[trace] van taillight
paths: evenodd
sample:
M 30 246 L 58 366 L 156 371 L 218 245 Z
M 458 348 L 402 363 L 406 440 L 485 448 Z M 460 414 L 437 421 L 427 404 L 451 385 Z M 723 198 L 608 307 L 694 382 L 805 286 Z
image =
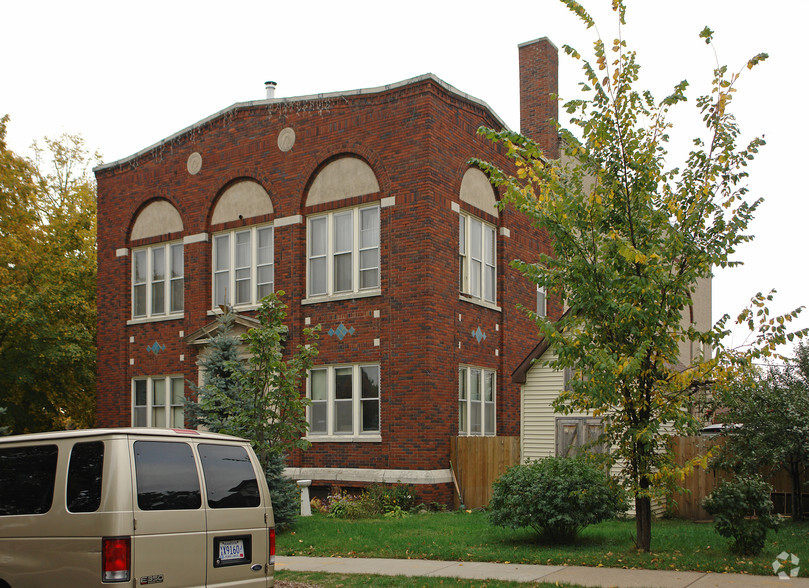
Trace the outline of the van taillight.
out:
M 130 578 L 131 548 L 131 539 L 128 537 L 121 537 L 117 538 L 102 538 L 102 582 L 128 582 Z
M 271 528 L 269 531 L 269 564 L 273 566 L 275 562 L 276 542 L 276 538 L 275 529 Z

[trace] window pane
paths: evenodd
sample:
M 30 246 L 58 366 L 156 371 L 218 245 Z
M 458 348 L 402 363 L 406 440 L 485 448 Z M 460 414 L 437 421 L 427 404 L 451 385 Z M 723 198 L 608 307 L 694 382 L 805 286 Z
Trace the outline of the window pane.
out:
M 273 228 L 264 228 L 257 231 L 257 236 L 258 240 L 257 247 L 257 263 L 260 265 L 269 264 L 273 263 Z
M 360 252 L 360 288 L 367 288 L 378 287 L 379 283 L 379 253 L 378 249 L 371 249 Z
M 171 312 L 181 312 L 184 307 L 184 278 L 178 278 L 171 281 Z
M 152 380 L 153 392 L 152 426 L 162 428 L 167 426 L 166 421 L 166 412 L 165 408 L 166 396 L 166 391 L 165 380 L 161 379 Z
M 486 371 L 484 375 L 484 400 L 487 402 L 494 402 L 494 372 L 490 372 Z
M 154 282 L 152 285 L 152 314 L 165 314 L 165 299 L 164 295 L 165 289 L 165 282 Z
M 156 281 L 165 280 L 165 250 L 163 247 L 160 247 L 152 249 L 152 280 Z
M 207 498 L 209 506 L 213 508 L 245 508 L 256 507 L 260 505 L 260 497 L 256 473 L 247 453 L 243 447 L 199 444 L 199 452 L 206 484 Z
M 310 256 L 319 256 L 327 254 L 327 217 L 319 217 L 314 219 L 310 219 L 309 226 L 309 250 Z
M 352 378 L 353 368 L 338 368 L 334 370 L 335 376 L 334 428 L 334 433 L 353 433 L 353 389 Z
M 352 399 L 353 395 L 352 376 L 353 368 L 350 367 L 346 368 L 339 368 L 335 369 L 335 398 L 339 400 L 342 399 Z
M 374 432 L 379 431 L 379 400 L 375 399 L 371 400 L 362 400 L 361 425 L 361 432 Z
M 147 407 L 135 407 L 133 417 L 133 427 L 144 427 L 148 426 L 147 421 Z
M 459 368 L 459 400 L 467 400 L 467 368 Z
M 184 392 L 184 380 L 181 378 L 171 378 L 171 405 L 182 405 L 185 399 Z
M 235 275 L 236 279 L 235 285 L 236 291 L 235 300 L 235 304 L 247 304 L 251 302 L 251 270 L 249 269 L 241 269 L 237 270 Z
M 214 305 L 217 306 L 225 304 L 228 304 L 228 295 L 227 297 L 229 282 L 229 272 L 224 272 L 222 273 L 217 273 L 215 277 L 215 288 Z
M 469 293 L 473 296 L 479 298 L 481 295 L 480 289 L 481 273 L 481 262 L 473 259 L 470 262 L 470 266 Z
M 379 366 L 366 366 L 361 368 L 361 396 L 363 399 L 368 398 L 379 398 Z
M 487 265 L 495 266 L 495 241 L 494 237 L 495 233 L 493 228 L 489 226 L 483 226 L 484 234 L 484 260 Z
M 321 369 L 310 371 L 310 396 L 313 401 L 326 400 L 327 398 L 327 370 Z
M 466 255 L 466 221 L 465 217 L 461 215 L 459 218 L 459 255 Z
M 334 214 L 334 253 L 350 252 L 353 248 L 353 211 L 342 213 Z
M 198 509 L 201 505 L 201 494 L 197 470 L 191 448 L 187 443 L 138 441 L 134 445 L 138 507 L 142 510 L 159 510 Z
M 165 406 L 165 380 L 161 379 L 157 379 L 152 381 L 153 391 L 153 406 Z
M 374 208 L 362 209 L 360 212 L 360 248 L 364 249 L 369 248 L 378 247 L 379 243 L 379 208 L 373 207 Z
M 133 283 L 138 284 L 146 283 L 147 279 L 147 250 L 139 250 L 134 253 L 133 262 L 134 266 L 133 271 Z
M 136 285 L 134 289 L 133 302 L 134 307 L 133 312 L 133 316 L 137 317 L 146 316 L 146 284 Z
M 147 406 L 147 380 L 135 380 L 135 406 Z
M 184 276 L 184 268 L 183 245 L 181 244 L 171 246 L 171 278 L 180 278 Z
M 478 260 L 482 259 L 481 252 L 482 254 L 482 223 L 475 219 L 470 219 L 470 253 L 471 257 Z
M 56 445 L 44 445 L 15 448 L 0 448 L 0 516 L 11 515 L 40 514 L 48 512 L 52 507 L 58 451 Z
M 336 401 L 334 409 L 335 413 L 334 433 L 353 433 L 353 407 L 351 401 Z
M 71 512 L 96 512 L 100 506 L 102 487 L 104 448 L 104 443 L 100 441 L 76 443 L 71 451 L 67 479 L 66 498 L 67 510 Z
M 327 290 L 327 261 L 325 257 L 310 260 L 310 273 L 309 277 L 310 281 L 310 295 L 326 294 Z
M 466 401 L 462 400 L 458 404 L 459 418 L 459 434 L 468 434 L 467 419 L 467 405 Z
M 215 237 L 215 271 L 220 271 L 229 270 L 230 266 L 230 239 L 229 235 L 222 235 Z
M 471 421 L 470 434 L 475 435 L 481 435 L 481 401 L 474 402 L 474 400 L 471 404 Z
M 310 433 L 316 433 L 323 434 L 327 433 L 327 426 L 326 422 L 327 418 L 327 405 L 326 401 L 319 401 L 317 402 L 313 402 L 310 407 L 310 415 L 311 419 L 310 426 Z
M 353 278 L 352 256 L 350 252 L 345 254 L 335 255 L 334 260 L 334 292 L 342 292 L 352 290 L 352 276 Z
M 484 435 L 493 435 L 495 432 L 495 416 L 494 403 L 485 403 L 485 412 Z
M 480 370 L 470 370 L 470 397 L 472 401 L 480 401 L 481 397 L 481 374 Z
M 495 291 L 496 277 L 495 268 L 486 266 L 484 283 L 485 285 L 484 294 L 484 298 L 491 302 L 495 302 Z
M 250 267 L 251 263 L 250 231 L 244 231 L 235 234 L 235 268 L 241 268 Z

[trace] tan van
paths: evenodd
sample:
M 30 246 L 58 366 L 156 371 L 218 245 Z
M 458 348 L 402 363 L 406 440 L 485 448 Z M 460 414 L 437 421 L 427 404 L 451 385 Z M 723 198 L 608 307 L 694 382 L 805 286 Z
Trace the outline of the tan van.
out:
M 31 588 L 108 586 L 215 587 L 265 588 L 273 585 L 275 540 L 273 512 L 266 481 L 250 443 L 235 437 L 185 430 L 157 429 L 100 429 L 0 437 L 0 588 Z

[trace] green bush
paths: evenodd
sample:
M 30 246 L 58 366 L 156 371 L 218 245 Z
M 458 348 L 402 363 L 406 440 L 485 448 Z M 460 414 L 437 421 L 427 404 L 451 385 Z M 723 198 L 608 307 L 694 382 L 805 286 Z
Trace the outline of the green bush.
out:
M 381 515 L 398 518 L 405 516 L 414 508 L 416 501 L 416 495 L 412 486 L 406 485 L 385 485 L 375 484 L 358 494 L 350 492 L 338 487 L 333 488 L 325 504 L 318 507 L 321 512 L 325 512 L 329 517 L 353 519 L 367 518 Z
M 756 555 L 761 552 L 765 544 L 768 529 L 777 529 L 779 521 L 772 513 L 771 486 L 759 476 L 738 476 L 732 480 L 722 482 L 703 502 L 703 508 L 715 518 L 715 529 L 721 536 L 731 539 L 730 551 L 742 555 Z
M 513 466 L 494 483 L 493 496 L 489 504 L 489 520 L 494 525 L 512 528 L 530 527 L 536 531 L 542 540 L 555 543 L 570 542 L 574 540 L 579 531 L 588 525 L 612 518 L 625 511 L 627 507 L 625 494 L 604 471 L 586 462 L 581 458 L 546 458 L 523 465 Z

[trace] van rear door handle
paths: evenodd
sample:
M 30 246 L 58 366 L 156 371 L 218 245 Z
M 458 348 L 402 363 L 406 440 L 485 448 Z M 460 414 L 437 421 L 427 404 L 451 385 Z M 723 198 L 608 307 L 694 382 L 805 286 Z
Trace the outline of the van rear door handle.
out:
M 264 567 L 260 564 L 255 564 L 251 566 L 251 570 L 255 571 L 259 571 Z

